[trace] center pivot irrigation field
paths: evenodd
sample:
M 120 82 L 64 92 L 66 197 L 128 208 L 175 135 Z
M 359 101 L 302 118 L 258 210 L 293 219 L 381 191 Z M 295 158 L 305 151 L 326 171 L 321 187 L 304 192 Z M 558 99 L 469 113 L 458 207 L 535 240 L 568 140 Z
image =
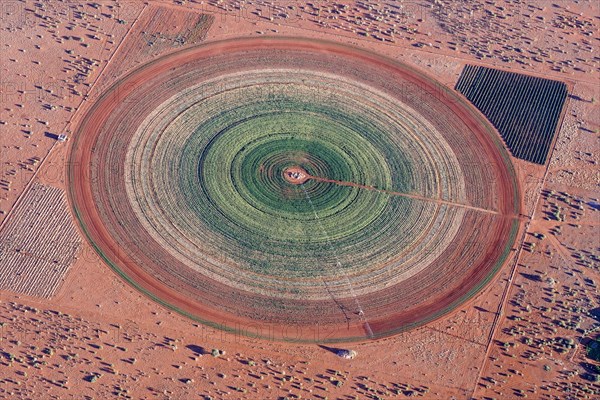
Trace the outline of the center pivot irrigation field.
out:
M 105 261 L 128 282 L 157 301 L 203 323 L 249 335 L 295 341 L 341 341 L 383 337 L 423 324 L 448 312 L 478 292 L 505 262 L 518 231 L 520 199 L 512 164 L 491 126 L 461 98 L 410 67 L 364 51 L 326 42 L 266 38 L 217 42 L 180 51 L 153 61 L 121 79 L 98 100 L 81 123 L 74 138 L 69 172 L 71 201 L 84 233 Z

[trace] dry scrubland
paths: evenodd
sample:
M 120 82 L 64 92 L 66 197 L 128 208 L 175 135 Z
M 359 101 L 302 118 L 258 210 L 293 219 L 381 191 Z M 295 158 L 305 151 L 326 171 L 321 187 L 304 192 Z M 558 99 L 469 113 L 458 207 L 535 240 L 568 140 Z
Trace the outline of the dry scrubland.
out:
M 598 332 L 598 241 L 598 157 L 599 101 L 598 6 L 594 1 L 566 2 L 415 2 L 400 8 L 398 3 L 307 4 L 255 2 L 102 2 L 18 1 L 0 5 L 0 77 L 2 102 L 0 112 L 0 221 L 12 213 L 0 234 L 17 220 L 13 204 L 37 181 L 65 189 L 66 144 L 56 143 L 51 134 L 70 133 L 95 96 L 128 69 L 159 54 L 197 42 L 237 36 L 294 35 L 326 38 L 365 47 L 413 63 L 452 87 L 464 63 L 499 67 L 566 81 L 571 91 L 562 126 L 547 168 L 514 160 L 523 187 L 524 213 L 530 217 L 522 246 L 493 283 L 464 308 L 423 328 L 382 341 L 352 345 L 359 355 L 353 360 L 344 360 L 317 346 L 288 346 L 209 331 L 163 309 L 123 284 L 103 266 L 86 243 L 57 295 L 48 300 L 2 291 L 0 309 L 2 359 L 0 397 L 82 398 L 128 397 L 135 398 L 188 398 L 188 393 L 213 398 L 354 398 L 400 398 L 417 395 L 426 398 L 489 399 L 493 398 L 592 399 L 598 396 L 597 363 L 587 358 L 585 347 Z M 205 39 L 201 16 L 187 13 L 189 8 L 215 16 Z M 169 15 L 172 21 L 161 24 L 152 17 Z M 212 348 L 224 350 L 225 354 L 213 358 Z
M 52 181 L 60 181 L 64 163 L 58 159 L 41 168 L 56 143 L 50 135 L 70 132 L 74 115 L 84 102 L 94 83 L 130 27 L 143 5 L 129 2 L 126 7 L 114 3 L 101 10 L 82 3 L 66 2 L 26 2 L 12 1 L 3 2 L 0 37 L 2 56 L 2 107 L 0 111 L 2 162 L 1 179 L 5 179 L 10 187 L 2 187 L 0 211 L 2 220 L 35 174 L 39 174 Z M 127 14 L 129 25 L 117 22 L 121 14 Z
M 266 343 L 253 343 L 245 339 L 232 337 L 219 341 L 220 332 L 205 330 L 197 326 L 188 326 L 185 333 L 161 327 L 140 326 L 132 322 L 106 324 L 55 310 L 28 306 L 9 301 L 2 304 L 2 313 L 12 317 L 2 322 L 3 344 L 0 362 L 6 372 L 3 378 L 3 395 L 15 398 L 72 398 L 199 398 L 268 398 L 276 393 L 293 398 L 358 398 L 401 395 L 422 398 L 435 394 L 425 380 L 419 379 L 420 383 L 409 383 L 395 377 L 389 371 L 375 378 L 349 363 L 341 364 L 328 348 L 319 352 L 293 350 L 296 357 L 292 360 L 286 348 Z M 205 341 L 219 343 L 219 347 L 205 347 Z

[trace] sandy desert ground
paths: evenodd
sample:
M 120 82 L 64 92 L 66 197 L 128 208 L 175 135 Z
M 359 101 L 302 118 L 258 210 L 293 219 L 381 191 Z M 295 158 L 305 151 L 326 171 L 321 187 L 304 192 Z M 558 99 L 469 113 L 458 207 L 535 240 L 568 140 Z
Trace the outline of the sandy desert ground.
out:
M 428 399 L 592 399 L 600 397 L 599 364 L 586 355 L 588 346 L 600 333 L 599 161 L 600 97 L 600 9 L 596 1 L 510 1 L 318 2 L 218 0 L 194 1 L 10 1 L 0 4 L 0 268 L 18 276 L 0 280 L 0 399 L 95 399 L 118 398 L 147 399 L 293 399 L 381 399 L 414 397 Z M 299 333 L 272 329 L 273 340 L 258 339 L 201 325 L 163 307 L 136 291 L 107 267 L 81 233 L 67 201 L 70 141 L 56 141 L 58 134 L 70 136 L 101 94 L 122 76 L 154 58 L 198 44 L 239 37 L 291 36 L 324 39 L 365 49 L 402 61 L 437 79 L 444 87 L 439 92 L 453 88 L 465 63 L 480 65 L 564 81 L 570 90 L 549 162 L 542 166 L 511 158 L 521 187 L 523 223 L 516 246 L 495 278 L 480 293 L 451 313 L 424 326 L 381 340 L 331 345 L 285 343 Z M 32 266 L 52 276 L 22 288 L 28 272 L 19 265 Z M 350 360 L 336 356 L 335 347 L 355 350 L 358 356 Z M 334 332 L 322 330 L 315 341 L 325 342 Z

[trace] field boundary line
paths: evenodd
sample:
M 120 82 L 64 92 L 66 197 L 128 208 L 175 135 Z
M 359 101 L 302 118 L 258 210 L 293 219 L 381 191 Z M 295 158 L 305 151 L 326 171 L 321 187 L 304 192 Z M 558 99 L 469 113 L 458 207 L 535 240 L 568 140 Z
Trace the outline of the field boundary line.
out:
M 144 7 L 119 44 L 94 81 L 87 94 L 83 96 L 76 109 L 78 110 L 67 122 L 61 132 L 65 132 L 69 130 L 75 119 L 81 114 L 80 110 L 95 88 L 97 83 L 103 75 L 108 66 L 114 58 L 136 23 L 147 8 L 147 4 L 144 4 Z M 25 186 L 21 194 L 20 194 L 0 225 L 0 232 L 3 230 L 11 216 L 22 200 L 31 187 L 35 179 L 56 146 L 59 142 L 55 141 L 39 164 L 39 165 L 30 179 Z
M 15 209 L 19 207 L 22 200 L 33 184 L 39 172 L 42 168 L 52 152 L 52 151 L 59 142 L 55 141 L 50 148 L 44 157 L 40 162 L 39 165 L 19 196 L 18 196 L 13 205 L 6 215 L 4 219 L 0 225 L 0 233 L 4 229 L 13 213 Z
M 523 229 L 517 253 L 504 291 L 494 319 L 488 340 L 481 367 L 478 373 L 470 396 L 474 398 L 480 380 L 487 362 L 496 331 L 500 321 L 503 316 L 504 309 L 508 300 L 508 294 L 512 286 L 513 280 L 517 270 L 519 261 L 523 250 L 523 243 L 532 221 L 535 217 L 537 208 L 544 189 L 558 139 L 562 130 L 565 115 L 571 104 L 571 99 L 567 94 L 567 98 L 563 107 L 556 134 L 549 152 L 544 173 L 541 180 L 540 189 L 536 196 L 531 213 Z

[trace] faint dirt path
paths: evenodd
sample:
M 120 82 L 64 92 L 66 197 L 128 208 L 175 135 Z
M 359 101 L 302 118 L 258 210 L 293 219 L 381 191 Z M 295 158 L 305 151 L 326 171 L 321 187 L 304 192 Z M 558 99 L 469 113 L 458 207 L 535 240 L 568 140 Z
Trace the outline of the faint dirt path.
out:
M 391 195 L 409 198 L 441 204 L 468 209 L 481 212 L 497 215 L 501 214 L 495 210 L 491 210 L 445 200 L 439 199 L 435 199 L 411 193 L 399 192 L 376 188 L 376 187 L 345 181 L 340 181 L 308 175 L 307 179 L 312 179 L 321 182 L 333 183 L 342 186 L 346 186 L 375 191 Z

